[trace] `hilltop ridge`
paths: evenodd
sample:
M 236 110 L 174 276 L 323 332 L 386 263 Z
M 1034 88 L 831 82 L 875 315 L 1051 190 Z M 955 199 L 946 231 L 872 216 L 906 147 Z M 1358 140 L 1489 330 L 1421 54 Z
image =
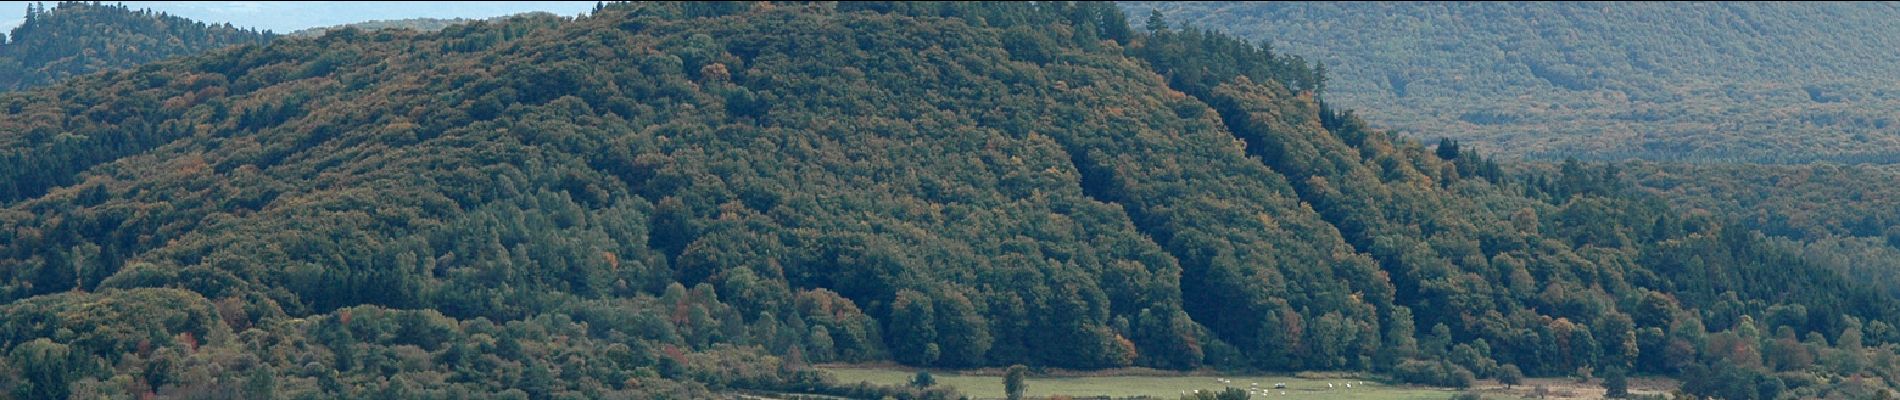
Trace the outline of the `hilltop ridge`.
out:
M 45 85 L 98 71 L 130 67 L 170 57 L 193 54 L 234 45 L 266 43 L 276 35 L 271 33 L 233 27 L 229 24 L 209 24 L 147 10 L 134 10 L 123 5 L 101 5 L 96 2 L 62 1 L 49 10 L 40 5 L 31 5 L 23 23 L 6 35 L 0 35 L 0 90 L 14 90 Z

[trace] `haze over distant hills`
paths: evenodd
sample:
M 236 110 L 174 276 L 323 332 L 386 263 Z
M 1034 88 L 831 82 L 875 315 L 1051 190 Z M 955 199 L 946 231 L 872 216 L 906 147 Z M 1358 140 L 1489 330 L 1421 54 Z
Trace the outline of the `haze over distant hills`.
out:
M 212 24 L 230 23 L 240 28 L 248 28 L 284 34 L 305 29 L 348 24 L 374 20 L 394 20 L 418 18 L 452 19 L 457 18 L 482 19 L 539 11 L 571 17 L 590 10 L 599 3 L 595 1 L 104 1 L 103 5 L 124 5 L 134 10 L 149 9 Z M 0 31 L 7 31 L 18 25 L 23 16 L 24 7 L 0 7 Z
M 1139 19 L 1159 8 L 1171 23 L 1230 32 L 1324 63 L 1333 76 L 1326 97 L 1348 107 L 1381 110 L 1366 117 L 1378 127 L 1396 129 L 1427 141 L 1449 136 L 1477 148 L 1510 156 L 1609 158 L 1635 157 L 1662 160 L 1797 162 L 1820 160 L 1891 163 L 1900 157 L 1900 59 L 1900 5 L 1888 2 L 1770 3 L 1415 2 L 1123 2 L 1123 6 Z
M 432 18 L 411 18 L 407 19 L 385 20 L 375 20 L 334 26 L 310 28 L 294 31 L 285 36 L 298 37 L 315 37 L 336 29 L 353 28 L 372 31 L 382 29 L 413 29 L 425 32 L 438 31 L 452 25 L 479 21 L 479 19 L 457 18 L 446 19 Z

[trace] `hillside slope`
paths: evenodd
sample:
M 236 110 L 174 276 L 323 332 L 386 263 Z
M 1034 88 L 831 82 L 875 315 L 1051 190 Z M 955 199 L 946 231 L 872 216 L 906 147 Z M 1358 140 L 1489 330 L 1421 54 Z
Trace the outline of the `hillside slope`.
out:
M 1867 386 L 1821 379 L 1829 374 L 1895 372 L 1893 298 L 1773 247 L 1760 234 L 1678 214 L 1623 182 L 1615 170 L 1571 164 L 1555 170 L 1507 171 L 1475 154 L 1399 140 L 1315 99 L 1320 70 L 1219 34 L 1134 31 L 1111 4 L 1059 3 L 737 3 L 615 4 L 586 19 L 532 16 L 451 26 L 439 32 L 349 30 L 232 49 L 0 96 L 0 203 L 0 384 L 22 398 L 137 394 L 362 397 L 554 397 L 700 398 L 735 389 L 917 398 L 951 393 L 837 386 L 801 367 L 804 363 L 886 361 L 929 367 L 1007 366 L 1377 370 L 1404 380 L 1457 386 L 1514 367 L 1537 376 L 1612 369 L 1691 376 L 1723 384 L 1696 393 L 1799 377 L 1802 396 Z M 1821 340 L 1768 350 L 1782 331 Z M 1829 363 L 1761 358 L 1821 353 Z
M 1448 136 L 1489 152 L 1527 157 L 1638 158 L 1661 160 L 1800 162 L 1819 160 L 1890 163 L 1900 159 L 1900 123 L 1888 112 L 1900 104 L 1900 27 L 1888 22 L 1900 17 L 1900 8 L 1890 3 L 1604 3 L 1178 2 L 1123 2 L 1123 7 L 1139 20 L 1160 9 L 1168 22 L 1228 32 L 1322 62 L 1333 75 L 1326 97 L 1348 107 L 1381 111 L 1367 116 L 1376 125 L 1429 141 Z
M 387 20 L 376 20 L 326 27 L 319 27 L 303 29 L 288 33 L 284 36 L 297 37 L 318 37 L 328 32 L 341 29 L 352 28 L 370 31 L 385 29 L 412 29 L 425 32 L 438 31 L 453 25 L 473 22 L 480 19 L 460 18 L 411 18 L 407 19 Z M 505 19 L 509 17 L 499 17 L 492 20 Z
M 44 85 L 77 76 L 110 69 L 130 67 L 170 57 L 193 54 L 235 45 L 265 43 L 275 36 L 270 33 L 235 28 L 228 24 L 212 25 L 147 10 L 134 10 L 122 5 L 99 5 L 94 2 L 66 1 L 49 10 L 30 7 L 25 22 L 0 39 L 0 90 L 11 90 Z
M 1828 164 L 1773 166 L 1716 164 L 1686 165 L 1671 163 L 1640 163 L 1629 166 L 1633 184 L 1667 199 L 1683 212 L 1725 216 L 1744 226 L 1764 232 L 1810 259 L 1886 290 L 1900 291 L 1900 171 L 1889 165 L 1867 165 L 1847 166 Z

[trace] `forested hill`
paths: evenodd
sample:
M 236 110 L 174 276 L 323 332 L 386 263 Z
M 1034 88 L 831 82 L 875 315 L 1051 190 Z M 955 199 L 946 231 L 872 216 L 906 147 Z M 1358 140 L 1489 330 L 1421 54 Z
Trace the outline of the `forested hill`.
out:
M 110 69 L 130 67 L 170 57 L 197 53 L 233 45 L 265 43 L 274 36 L 268 32 L 235 28 L 229 24 L 213 25 L 147 10 L 134 10 L 122 5 L 101 5 L 97 2 L 59 2 L 50 10 L 42 3 L 30 3 L 25 21 L 6 35 L 0 35 L 0 90 L 11 90 L 48 84 L 72 77 Z
M 1616 169 L 1573 163 L 1546 169 L 1501 166 L 1472 151 L 1401 140 L 1317 99 L 1326 75 L 1316 66 L 1215 33 L 1131 27 L 1112 3 L 745 3 L 616 3 L 579 20 L 543 15 L 451 26 L 438 32 L 351 30 L 212 52 L 0 95 L 0 387 L 16 398 L 114 397 L 517 398 L 704 398 L 735 390 L 945 399 L 948 391 L 841 386 L 803 367 L 810 362 L 892 362 L 937 368 L 1025 365 L 1086 369 L 1124 367 L 1373 371 L 1404 381 L 1456 386 L 1518 370 L 1538 377 L 1609 371 L 1685 376 L 1696 395 L 1728 397 L 1872 395 L 1895 375 L 1900 302 L 1716 217 L 1682 215 L 1629 184 Z
M 1877 2 L 1782 3 L 1426 2 L 1125 2 L 1122 6 L 1139 19 L 1161 9 L 1169 22 L 1228 32 L 1322 62 L 1333 75 L 1325 97 L 1354 108 L 1379 110 L 1366 116 L 1375 124 L 1427 140 L 1450 137 L 1487 151 L 1528 157 L 1641 158 L 1668 160 L 1781 162 L 1831 161 L 1892 163 L 1900 160 L 1900 122 L 1891 113 L 1900 102 L 1900 24 L 1900 5 Z
M 350 28 L 372 31 L 383 29 L 413 29 L 426 32 L 438 31 L 453 25 L 477 21 L 479 19 L 459 18 L 413 18 L 409 19 L 387 20 L 377 20 L 326 27 L 320 27 L 297 30 L 286 35 L 293 37 L 317 37 L 334 30 Z M 507 17 L 501 17 L 493 19 L 503 19 Z

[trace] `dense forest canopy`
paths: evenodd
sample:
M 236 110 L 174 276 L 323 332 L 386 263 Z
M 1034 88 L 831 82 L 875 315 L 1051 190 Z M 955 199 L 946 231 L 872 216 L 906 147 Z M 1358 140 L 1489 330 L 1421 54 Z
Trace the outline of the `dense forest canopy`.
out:
M 1667 199 L 1683 212 L 1732 218 L 1737 224 L 1761 231 L 1785 247 L 1817 263 L 1889 291 L 1900 291 L 1900 170 L 1891 165 L 1838 165 L 1826 164 L 1781 166 L 1716 164 L 1638 163 L 1629 166 L 1633 184 Z
M 1448 141 L 1432 148 L 1371 127 L 1357 115 L 1322 101 L 1329 68 L 1213 31 L 1131 23 L 1112 3 L 711 2 L 610 4 L 583 18 L 534 15 L 450 26 L 438 32 L 337 30 L 312 39 L 289 38 L 81 77 L 0 97 L 0 384 L 12 398 L 265 398 L 702 398 L 735 390 L 948 399 L 953 391 L 840 385 L 804 366 L 820 362 L 886 362 L 941 368 L 1006 366 L 1377 372 L 1403 381 L 1458 386 L 1508 371 L 1549 377 L 1595 370 L 1685 376 L 1690 393 L 1729 398 L 1871 396 L 1899 374 L 1900 306 L 1889 292 L 1850 278 L 1722 215 L 1683 213 L 1604 164 L 1503 165 Z
M 270 33 L 233 27 L 229 23 L 213 25 L 148 10 L 134 10 L 123 5 L 102 5 L 97 2 L 66 1 L 49 8 L 42 2 L 29 3 L 24 22 L 6 35 L 0 35 L 0 90 L 11 90 L 44 85 L 99 71 L 129 67 L 170 57 L 194 54 L 234 45 L 263 43 L 275 36 Z
M 1900 160 L 1900 123 L 1891 112 L 1900 102 L 1900 24 L 1900 5 L 1882 2 L 1152 2 L 1121 2 L 1130 15 L 1145 17 L 1152 10 L 1162 10 L 1169 26 L 1188 25 L 1227 32 L 1321 61 L 1334 74 L 1326 98 L 1353 108 L 1379 111 L 1365 114 L 1374 125 L 1424 139 L 1453 138 L 1485 151 L 1514 157 L 1776 162 L 1838 161 L 1892 163 Z

